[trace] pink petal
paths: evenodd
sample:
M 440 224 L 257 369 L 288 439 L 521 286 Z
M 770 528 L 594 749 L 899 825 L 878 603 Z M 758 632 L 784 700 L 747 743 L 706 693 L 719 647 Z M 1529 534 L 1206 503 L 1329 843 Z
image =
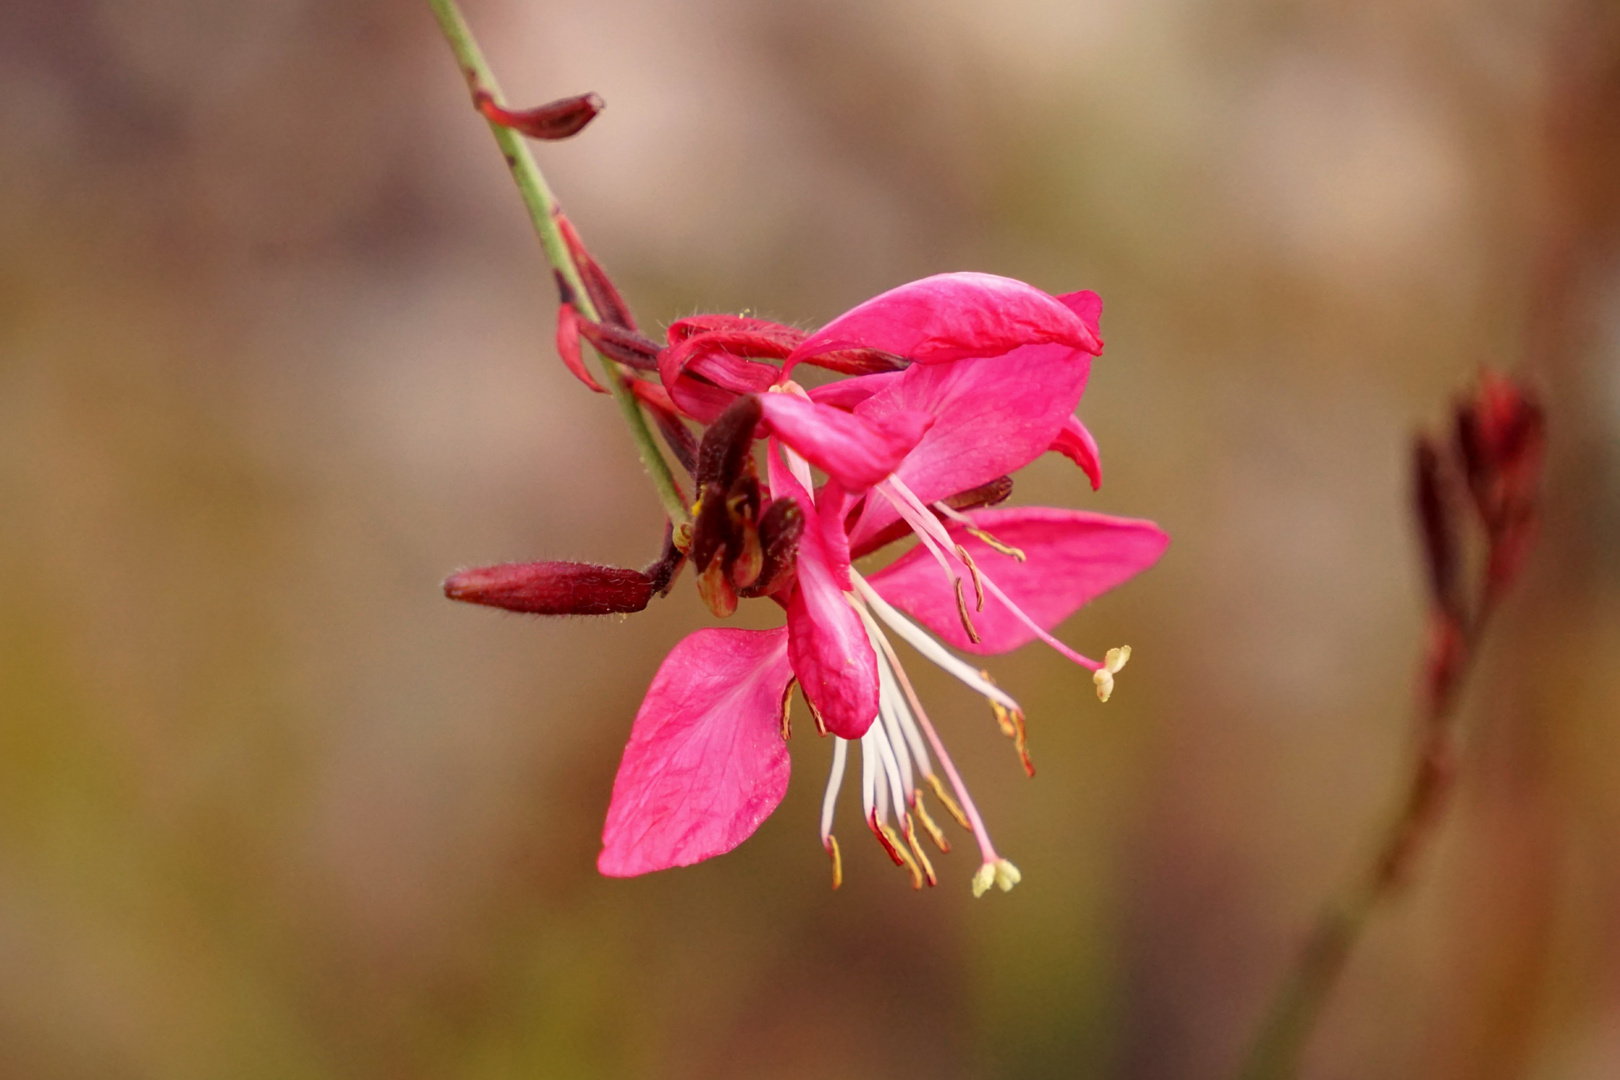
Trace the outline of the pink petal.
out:
M 1102 479 L 1098 447 L 1094 438 L 1077 417 L 1071 415 L 1049 449 L 1054 452 L 1060 453 L 1074 461 L 1086 474 L 1094 491 L 1099 489 Z
M 926 503 L 941 499 L 1009 474 L 1026 465 L 1052 446 L 1082 396 L 1090 369 L 1090 354 L 1063 346 L 1026 346 L 1001 357 L 965 360 L 943 365 L 916 365 L 856 408 L 855 415 L 881 426 L 892 411 L 918 411 L 930 413 L 936 421 L 894 472 Z M 886 499 L 870 498 L 851 539 L 857 549 L 898 517 Z
M 1097 340 L 1099 347 L 1095 355 L 1100 355 L 1102 342 L 1101 338 L 1100 321 L 1103 306 L 1101 298 L 1097 293 L 1085 290 L 1056 296 L 1056 298 L 1078 316 Z
M 787 601 L 788 653 L 806 698 L 820 714 L 828 730 L 844 738 L 859 738 L 870 726 L 878 711 L 878 678 L 876 657 L 859 616 L 844 595 L 850 556 L 846 536 L 832 523 L 824 524 L 811 498 L 782 465 L 774 440 L 767 456 L 770 487 L 774 498 L 794 498 L 805 513 L 806 523 L 798 545 L 796 585 Z M 840 492 L 833 500 L 840 512 L 846 501 Z
M 789 757 L 780 730 L 784 695 L 791 678 L 785 629 L 758 631 L 713 628 L 697 631 L 678 644 L 664 660 L 640 708 L 615 781 L 597 866 L 603 874 L 619 877 L 690 864 L 730 851 L 748 837 L 781 801 L 789 781 Z
M 1094 598 L 1129 579 L 1159 560 L 1170 539 L 1152 522 L 1056 508 L 1030 507 L 980 510 L 968 515 L 978 528 L 1027 555 L 1024 563 L 998 552 L 957 524 L 948 524 L 950 535 L 966 548 L 980 570 L 1041 627 L 1049 631 Z M 953 587 L 931 555 L 917 547 L 868 579 L 875 590 L 891 603 L 921 620 L 931 631 L 956 648 L 982 655 L 1012 651 L 1033 639 L 1033 634 L 996 596 L 987 596 L 983 610 L 970 613 L 982 640 L 976 644 L 970 641 L 961 625 Z M 968 571 L 958 563 L 956 569 L 968 581 Z
M 919 410 L 892 409 L 885 412 L 880 423 L 871 423 L 856 415 L 788 393 L 767 393 L 760 395 L 766 425 L 785 443 L 850 491 L 867 488 L 893 471 L 933 423 L 933 417 Z
M 1032 286 L 1009 278 L 979 273 L 948 273 L 905 284 L 871 299 L 830 322 L 793 350 L 787 368 L 818 353 L 847 348 L 871 348 L 926 364 L 974 357 L 999 356 L 1026 344 L 1060 344 L 1094 353 L 1101 347 L 1090 327 L 1065 304 Z
M 809 398 L 817 403 L 849 411 L 880 390 L 890 386 L 903 376 L 903 372 L 895 371 L 841 379 L 808 390 Z

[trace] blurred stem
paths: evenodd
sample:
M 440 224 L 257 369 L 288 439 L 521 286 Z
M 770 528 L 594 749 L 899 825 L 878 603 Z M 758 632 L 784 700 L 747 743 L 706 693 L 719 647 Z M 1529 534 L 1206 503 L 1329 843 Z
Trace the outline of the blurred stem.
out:
M 1239 1080 L 1289 1080 L 1298 1074 L 1301 1054 L 1372 912 L 1399 890 L 1417 854 L 1445 810 L 1452 784 L 1455 743 L 1454 706 L 1471 667 L 1479 639 L 1496 603 L 1495 589 L 1488 586 L 1479 608 L 1461 629 L 1465 662 L 1420 712 L 1420 745 L 1397 813 L 1382 833 L 1369 863 L 1357 877 L 1321 910 L 1296 961 L 1282 984 L 1238 1074 Z
M 491 121 L 488 125 L 507 163 L 549 263 L 571 287 L 579 313 L 594 322 L 600 319 L 555 222 L 556 201 L 521 135 Z M 615 362 L 597 353 L 607 385 L 636 444 L 643 465 L 652 480 L 666 512 L 673 522 L 690 521 L 688 510 L 668 464 L 654 441 L 641 407 Z M 499 86 L 455 0 L 428 0 L 471 90 L 487 92 L 498 103 L 504 102 Z

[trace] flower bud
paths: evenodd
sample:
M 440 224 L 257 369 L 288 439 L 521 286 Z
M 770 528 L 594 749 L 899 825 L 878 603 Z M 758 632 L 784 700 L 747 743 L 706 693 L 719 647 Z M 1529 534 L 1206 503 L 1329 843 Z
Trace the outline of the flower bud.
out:
M 603 101 L 595 92 L 557 100 L 528 110 L 509 110 L 496 103 L 487 91 L 480 90 L 474 93 L 474 105 L 489 122 L 514 130 L 530 138 L 542 140 L 559 140 L 578 134 L 604 107 Z
M 761 517 L 758 528 L 761 551 L 761 568 L 753 584 L 739 590 L 742 596 L 753 597 L 769 595 L 776 592 L 790 581 L 795 570 L 797 547 L 805 526 L 804 513 L 792 498 L 782 498 L 774 501 Z
M 755 430 L 763 414 L 763 409 L 757 395 L 743 395 L 727 407 L 706 431 L 700 445 L 695 479 L 700 485 L 712 482 L 718 484 L 724 493 L 741 474 L 752 448 Z
M 1433 599 L 1442 610 L 1460 616 L 1462 608 L 1459 574 L 1460 533 L 1456 513 L 1456 505 L 1438 448 L 1427 436 L 1419 436 L 1414 451 L 1414 499 L 1420 526 Z
M 446 580 L 443 586 L 447 598 L 520 612 L 548 615 L 597 615 L 634 612 L 645 608 L 655 590 L 655 582 L 648 575 L 636 570 L 583 563 L 557 561 L 519 564 L 503 564 L 460 571 Z

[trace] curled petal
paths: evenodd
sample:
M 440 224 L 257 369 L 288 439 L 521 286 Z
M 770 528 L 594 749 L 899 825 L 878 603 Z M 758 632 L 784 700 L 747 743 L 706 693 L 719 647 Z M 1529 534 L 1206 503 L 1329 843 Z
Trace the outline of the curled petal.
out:
M 876 656 L 859 615 L 848 600 L 841 577 L 846 581 L 850 554 L 841 529 L 824 528 L 815 503 L 781 463 L 774 445 L 768 457 L 770 488 L 778 500 L 790 499 L 802 509 L 806 521 L 797 547 L 796 584 L 787 601 L 790 660 L 807 700 L 816 708 L 829 731 L 846 739 L 860 738 L 870 726 L 878 711 L 878 676 Z M 828 546 L 833 535 L 840 539 L 837 547 Z
M 1093 355 L 1100 355 L 1102 343 L 1101 339 L 1100 322 L 1103 304 L 1100 296 L 1093 291 L 1085 290 L 1055 296 L 1057 300 L 1062 303 L 1078 316 L 1098 342 L 1098 352 Z
M 893 471 L 934 423 L 934 417 L 921 410 L 895 409 L 883 415 L 881 423 L 871 423 L 858 416 L 787 393 L 760 394 L 765 423 L 781 440 L 850 491 L 867 488 Z
M 560 305 L 557 321 L 556 348 L 567 369 L 589 388 L 597 393 L 607 393 L 590 374 L 583 361 L 580 344 L 580 318 L 574 306 L 566 302 Z
M 613 788 L 597 867 L 605 875 L 621 877 L 690 864 L 730 851 L 752 834 L 781 801 L 789 781 L 789 757 L 781 734 L 783 701 L 792 673 L 787 659 L 787 630 L 703 629 L 687 637 L 665 658 L 638 712 Z
M 924 364 L 1002 355 L 1024 345 L 1059 344 L 1094 354 L 1102 347 L 1091 327 L 1064 302 L 1020 281 L 981 273 L 948 273 L 905 284 L 867 301 L 827 324 L 797 347 L 789 359 L 789 367 L 823 353 L 852 349 L 872 349 Z
M 1071 415 L 1050 447 L 1050 451 L 1059 453 L 1073 461 L 1084 471 L 1094 491 L 1099 489 L 1102 479 L 1099 452 L 1095 439 L 1077 417 Z
M 1051 630 L 1085 604 L 1156 563 L 1170 540 L 1153 522 L 1064 509 L 1029 507 L 982 510 L 969 514 L 976 528 L 1026 555 L 1023 562 L 1001 553 L 957 523 L 947 525 L 952 538 L 965 548 L 980 570 L 1041 628 Z M 962 625 L 953 586 L 927 551 L 917 547 L 867 580 L 886 601 L 914 615 L 945 641 L 964 651 L 988 655 L 1013 650 L 1033 639 L 1033 633 L 995 595 L 988 596 L 983 609 L 972 614 L 981 641 L 970 641 Z M 957 571 L 967 578 L 968 568 L 958 565 Z

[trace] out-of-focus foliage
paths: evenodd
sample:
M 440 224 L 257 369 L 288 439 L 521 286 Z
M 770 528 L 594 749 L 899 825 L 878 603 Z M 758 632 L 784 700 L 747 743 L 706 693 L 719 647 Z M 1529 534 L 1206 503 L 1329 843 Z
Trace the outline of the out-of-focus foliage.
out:
M 1105 708 L 1082 673 L 1033 648 L 993 665 L 1028 707 L 1039 779 L 1028 782 L 980 700 L 923 680 L 1023 885 L 974 903 L 963 855 L 941 859 L 942 888 L 916 896 L 874 844 L 845 844 L 846 887 L 830 894 L 813 821 L 829 750 L 800 723 L 788 802 L 740 852 L 701 867 L 625 882 L 595 876 L 596 837 L 630 716 L 662 653 L 706 617 L 689 588 L 631 620 L 537 622 L 444 602 L 437 581 L 459 565 L 547 557 L 641 565 L 658 551 L 661 519 L 608 401 L 587 395 L 551 356 L 552 286 L 513 191 L 424 5 L 376 0 L 7 0 L 0 26 L 0 1075 L 23 1077 L 1208 1077 L 1226 1074 L 1315 906 L 1362 852 L 1404 758 L 1423 592 L 1404 490 L 1406 439 L 1484 364 L 1525 367 L 1549 406 L 1552 475 L 1542 546 L 1468 694 L 1462 798 L 1404 902 L 1376 925 L 1312 1050 L 1311 1076 L 1598 1078 L 1620 1072 L 1620 610 L 1617 601 L 1620 304 L 1614 242 L 1620 36 L 1600 3 L 908 2 L 473 2 L 468 11 L 515 103 L 598 90 L 609 107 L 579 139 L 538 149 L 565 206 L 646 319 L 746 308 L 809 325 L 903 279 L 973 268 L 1104 295 L 1107 342 L 1081 413 L 1102 444 L 1107 483 L 1095 497 L 1067 462 L 1038 465 L 1014 499 L 1151 516 L 1176 537 L 1163 565 L 1063 628 L 1088 652 L 1128 640 L 1136 658 Z

